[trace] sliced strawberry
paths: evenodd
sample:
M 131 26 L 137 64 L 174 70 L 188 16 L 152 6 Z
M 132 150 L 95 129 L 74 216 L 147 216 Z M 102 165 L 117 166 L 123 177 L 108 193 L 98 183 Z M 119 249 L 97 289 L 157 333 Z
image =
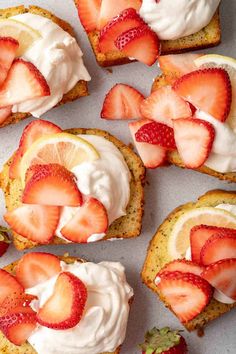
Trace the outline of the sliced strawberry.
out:
M 162 123 L 155 122 L 151 122 L 146 124 L 139 129 L 135 135 L 135 138 L 137 142 L 145 142 L 150 144 L 157 145 L 161 146 L 169 150 L 175 150 L 176 146 L 174 136 L 174 130 L 170 127 Z
M 208 266 L 202 274 L 201 276 L 207 281 L 215 288 L 230 298 L 231 298 L 236 301 L 236 276 L 235 278 L 236 271 L 236 258 L 234 258 L 230 259 L 222 260 Z
M 180 320 L 181 322 L 185 323 L 191 320 L 201 313 L 208 304 L 211 299 L 212 295 L 212 289 L 208 282 L 201 278 L 201 277 L 194 274 L 175 271 L 176 272 L 166 272 L 161 275 L 160 281 L 157 285 L 158 288 L 165 300 L 172 310 Z
M 118 36 L 127 31 L 131 29 L 139 26 L 144 24 L 144 22 L 141 18 L 133 8 L 128 8 L 120 13 L 119 15 L 115 17 L 101 30 L 99 38 L 99 49 L 102 53 L 106 53 L 110 51 L 114 51 L 118 49 L 115 45 L 115 41 L 118 37 Z
M 15 153 L 12 162 L 10 166 L 9 173 L 10 178 L 20 178 L 20 165 L 21 159 L 24 154 L 27 150 L 35 141 L 44 136 L 49 135 L 60 133 L 62 132 L 62 129 L 56 125 L 48 121 L 44 120 L 37 119 L 27 125 L 22 134 L 20 141 L 18 150 Z
M 13 294 L 17 296 L 17 295 L 21 294 L 24 290 L 24 289 L 21 284 L 17 281 L 15 277 L 8 273 L 7 271 L 0 269 L 0 307 L 2 304 L 9 295 Z
M 116 84 L 108 93 L 105 98 L 102 109 L 101 113 L 101 117 L 107 119 L 111 120 L 116 119 L 134 119 L 141 118 L 140 106 L 145 97 L 142 94 L 132 87 L 128 85 L 122 84 Z
M 150 120 L 144 119 L 145 120 L 141 120 L 131 123 L 129 123 L 129 128 L 136 148 L 144 164 L 147 168 L 153 169 L 166 164 L 166 160 L 167 150 L 162 147 L 158 145 L 153 145 L 146 143 L 141 143 L 136 141 L 135 136 L 135 135 L 140 128 L 145 125 L 152 122 Z
M 60 261 L 58 257 L 52 254 L 46 253 L 34 252 L 25 255 L 21 258 L 16 268 L 16 278 L 25 288 L 29 288 L 33 287 L 38 284 L 46 281 L 56 275 L 60 273 L 61 269 Z
M 218 68 L 213 68 L 209 69 L 206 69 L 194 71 L 190 73 L 183 76 L 174 83 L 173 87 L 177 94 L 181 96 L 184 99 L 192 103 L 196 107 L 211 115 L 220 121 L 224 122 L 227 118 L 231 108 L 232 92 L 230 79 L 228 73 L 224 69 Z
M 12 111 L 12 106 L 8 106 L 6 107 L 0 108 L 0 124 L 1 124 L 11 115 Z
M 202 249 L 200 255 L 201 263 L 205 266 L 209 265 L 216 262 L 224 259 L 235 258 L 236 258 L 236 236 L 235 232 L 230 235 L 218 234 L 216 234 L 212 236 L 207 240 Z
M 188 118 L 192 116 L 192 112 L 189 104 L 176 94 L 174 90 L 169 86 L 164 86 L 154 92 L 147 98 L 142 102 L 141 107 L 141 112 L 144 117 L 166 124 L 171 127 L 173 127 L 172 119 L 183 118 Z
M 0 315 L 1 317 L 6 315 L 7 314 L 15 313 L 24 311 L 24 308 L 29 314 L 29 309 L 31 309 L 30 304 L 33 300 L 37 299 L 37 297 L 33 295 L 27 294 L 23 292 L 21 293 L 13 293 L 9 294 L 1 304 L 0 311 Z
M 101 4 L 101 0 L 80 0 L 76 1 L 78 9 L 78 14 L 81 22 L 84 28 L 88 33 L 97 29 L 97 24 L 99 16 Z
M 6 79 L 9 71 L 14 60 L 16 56 L 16 52 L 17 52 L 19 46 L 19 42 L 13 38 L 9 37 L 0 37 L 0 88 Z
M 178 119 L 173 121 L 174 131 L 175 140 L 178 151 L 183 162 L 186 168 L 190 168 L 195 169 L 200 167 L 204 164 L 208 157 L 211 151 L 215 136 L 215 131 L 213 125 L 210 123 L 200 119 L 186 118 L 184 119 Z
M 158 60 L 160 68 L 164 74 L 166 79 L 169 84 L 173 84 L 177 79 L 184 75 L 189 73 L 190 72 L 195 71 L 199 68 L 195 65 L 194 59 L 195 60 L 201 56 L 203 55 L 201 54 L 190 53 L 187 53 L 183 54 L 177 54 L 160 56 Z
M 157 276 L 161 276 L 164 272 L 173 272 L 177 271 L 183 273 L 191 273 L 200 276 L 204 269 L 204 268 L 193 262 L 185 259 L 180 259 L 182 260 L 175 260 L 171 262 L 164 266 L 161 270 L 157 275 Z
M 212 226 L 202 225 L 197 225 L 191 229 L 190 238 L 191 251 L 191 255 L 192 261 L 197 263 L 199 264 L 201 263 L 200 256 L 201 251 L 206 242 L 214 235 L 216 234 L 227 235 L 232 235 L 232 234 L 236 235 L 236 230 L 228 228 L 224 228 Z
M 87 299 L 87 290 L 85 284 L 77 277 L 71 273 L 67 272 L 62 272 L 58 277 L 54 289 L 53 294 L 39 310 L 37 317 L 38 323 L 49 328 L 58 329 L 67 329 L 75 327 L 80 321 L 84 311 L 85 306 Z
M 11 241 L 10 240 L 8 234 L 8 230 L 5 228 L 0 226 L 0 257 L 3 256 L 6 252 L 9 246 Z
M 84 204 L 79 208 L 77 212 L 71 220 L 62 228 L 61 233 L 65 238 L 73 242 L 78 243 L 86 243 L 89 237 L 94 234 L 99 234 L 106 233 L 109 225 L 108 219 L 107 212 L 105 208 L 101 202 L 94 198 L 89 198 L 91 199 L 86 200 Z
M 142 4 L 142 0 L 118 0 L 120 1 L 114 0 L 102 0 L 100 13 L 98 23 L 98 28 L 101 29 L 116 16 L 117 16 L 123 11 L 129 8 L 133 8 L 137 11 L 139 10 Z
M 30 240 L 36 242 L 40 244 L 48 244 L 53 237 L 59 222 L 60 214 L 60 207 L 50 206 L 30 205 L 24 204 L 14 210 L 7 212 L 4 216 L 5 221 L 8 223 L 13 231 Z
M 149 66 L 153 65 L 157 59 L 159 54 L 159 46 L 160 48 L 159 40 L 155 32 L 154 32 L 145 24 L 138 27 L 129 30 L 123 33 L 116 39 L 115 44 L 118 49 L 123 52 L 126 56 L 135 58 L 137 60 Z
M 9 340 L 15 345 L 20 346 L 25 343 L 30 336 L 33 331 L 36 327 L 37 323 L 36 322 L 36 313 L 33 312 L 31 308 L 27 310 L 23 310 L 22 312 L 18 312 L 5 315 L 7 316 L 0 317 L 0 329 Z
M 0 108 L 16 104 L 32 99 L 36 98 L 50 95 L 50 89 L 44 77 L 39 71 L 33 64 L 22 59 L 16 59 L 13 63 L 9 71 L 7 78 L 3 84 L 0 89 Z
M 26 204 L 48 205 L 55 206 L 80 206 L 82 202 L 82 196 L 77 186 L 74 174 L 72 173 L 63 166 L 58 164 L 50 164 L 46 165 L 42 165 L 37 169 L 33 168 L 34 172 L 33 176 L 29 179 L 27 183 L 23 192 L 22 198 L 22 202 Z

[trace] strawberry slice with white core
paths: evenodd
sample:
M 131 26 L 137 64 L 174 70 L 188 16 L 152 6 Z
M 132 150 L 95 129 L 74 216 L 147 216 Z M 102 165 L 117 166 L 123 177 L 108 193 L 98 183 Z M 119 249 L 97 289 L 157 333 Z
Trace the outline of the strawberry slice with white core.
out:
M 43 326 L 50 328 L 59 330 L 63 330 L 75 327 L 80 321 L 84 311 L 85 306 L 87 299 L 87 290 L 85 284 L 77 277 L 71 273 L 67 272 L 62 272 L 58 277 L 54 287 L 53 294 L 39 310 L 37 317 L 38 322 Z
M 173 120 L 174 133 L 176 145 L 181 158 L 186 168 L 196 169 L 200 167 L 204 164 L 208 157 L 211 151 L 215 136 L 215 131 L 213 125 L 206 121 L 198 119 L 188 118 L 183 119 L 179 119 Z
M 164 266 L 161 270 L 157 275 L 157 277 L 158 277 L 162 276 L 160 275 L 166 272 L 173 272 L 177 271 L 183 273 L 191 273 L 200 276 L 203 271 L 204 271 L 204 267 L 200 266 L 197 264 L 191 261 L 184 259 L 180 259 L 182 260 L 175 260 L 171 262 Z
M 232 234 L 236 236 L 236 230 L 228 228 L 224 228 L 220 227 L 203 225 L 197 225 L 191 229 L 190 235 L 191 255 L 192 261 L 197 263 L 200 264 L 201 262 L 200 256 L 202 248 L 206 243 L 212 236 L 217 234 L 226 235 L 232 235 Z
M 155 145 L 159 145 L 169 150 L 175 150 L 176 146 L 174 136 L 174 132 L 172 128 L 164 124 L 156 122 L 152 122 L 146 124 L 139 129 L 135 135 L 135 138 L 137 142 L 144 142 Z
M 16 53 L 19 47 L 19 42 L 16 40 L 10 37 L 0 37 L 0 88 L 6 79 L 9 71 L 16 56 Z
M 1 124 L 6 121 L 7 118 L 11 115 L 12 111 L 12 106 L 8 106 L 6 107 L 0 108 L 0 124 Z
M 48 205 L 55 206 L 80 206 L 82 202 L 82 196 L 78 188 L 76 183 L 76 179 L 73 173 L 66 169 L 65 167 L 58 164 L 50 164 L 46 165 L 41 165 L 37 168 L 33 167 L 34 173 L 27 183 L 23 192 L 22 198 L 22 202 L 26 204 Z
M 135 135 L 141 127 L 151 122 L 150 120 L 144 119 L 145 120 L 140 120 L 135 122 L 129 123 L 129 127 L 134 144 L 145 166 L 146 167 L 152 169 L 162 166 L 166 164 L 166 160 L 167 150 L 162 147 L 163 146 L 149 144 L 147 143 L 141 143 L 136 141 L 135 136 Z
M 156 284 L 162 296 L 182 323 L 185 323 L 192 320 L 203 311 L 210 301 L 212 297 L 212 289 L 208 282 L 203 279 L 199 276 L 191 273 L 184 273 L 176 271 L 172 272 L 164 272 L 160 277 L 160 282 Z
M 73 242 L 78 243 L 87 243 L 88 238 L 94 234 L 101 234 L 106 233 L 109 225 L 109 223 L 106 209 L 101 202 L 94 198 L 88 198 L 85 202 L 78 210 L 77 212 L 67 224 L 62 228 L 61 233 L 65 238 Z
M 115 44 L 118 49 L 127 56 L 134 58 L 139 61 L 149 66 L 153 65 L 157 59 L 159 55 L 159 51 L 160 45 L 159 40 L 155 32 L 153 32 L 145 23 L 144 25 L 131 29 L 123 33 L 116 39 Z
M 133 8 L 128 8 L 121 12 L 119 15 L 115 17 L 101 30 L 99 38 L 99 49 L 102 53 L 106 53 L 110 51 L 115 51 L 118 49 L 115 45 L 115 41 L 118 37 L 118 36 L 127 31 L 131 29 L 139 26 L 144 24 L 144 22 L 141 18 Z
M 37 119 L 27 125 L 22 134 L 20 141 L 18 150 L 14 154 L 13 160 L 10 166 L 9 173 L 10 178 L 20 178 L 20 165 L 21 159 L 24 154 L 27 150 L 35 141 L 44 136 L 49 135 L 57 134 L 62 132 L 62 129 L 56 125 L 48 121 Z
M 24 344 L 30 336 L 36 327 L 37 323 L 36 322 L 36 315 L 30 307 L 27 309 L 21 309 L 23 311 L 5 315 L 7 316 L 0 317 L 0 328 L 1 330 L 11 343 L 15 344 L 16 346 L 20 346 Z
M 98 23 L 98 29 L 101 29 L 116 16 L 117 16 L 123 11 L 129 8 L 132 8 L 137 11 L 139 10 L 142 4 L 142 0 L 118 0 L 120 1 L 114 0 L 102 0 L 101 5 L 100 13 Z
M 101 4 L 101 0 L 78 0 L 77 2 L 76 0 L 78 10 L 78 14 L 81 22 L 86 32 L 90 32 L 96 30 L 97 28 L 97 24 L 99 16 Z
M 103 106 L 101 113 L 101 117 L 105 119 L 111 120 L 120 119 L 137 119 L 142 117 L 140 110 L 140 106 L 144 99 L 144 96 L 138 91 L 132 87 L 128 85 L 122 84 L 116 84 L 107 94 L 104 101 Z
M 166 79 L 169 84 L 173 84 L 176 80 L 182 76 L 198 69 L 194 61 L 195 60 L 202 56 L 202 54 L 184 53 L 186 54 L 180 54 L 166 55 L 160 56 L 158 60 L 160 68 L 164 74 Z
M 196 107 L 209 114 L 220 121 L 224 122 L 227 118 L 230 111 L 232 98 L 232 92 L 230 79 L 228 73 L 224 69 L 218 68 L 209 68 L 211 69 L 206 69 L 194 71 L 183 76 L 174 83 L 173 87 L 177 94 L 187 101 L 192 103 Z
M 202 249 L 200 255 L 200 260 L 202 265 L 206 266 L 221 260 L 225 259 L 236 258 L 236 234 L 234 233 L 230 235 L 218 234 L 216 234 L 210 237 L 205 244 Z
M 33 64 L 22 59 L 16 59 L 13 63 L 8 73 L 7 78 L 3 84 L 0 89 L 0 108 L 16 104 L 32 99 L 51 95 L 50 94 L 50 89 L 47 82 L 43 76 L 39 71 Z
M 11 211 L 7 212 L 4 216 L 5 221 L 7 222 L 13 231 L 22 236 L 32 241 L 36 242 L 40 244 L 49 244 L 54 235 L 58 225 L 60 217 L 60 208 L 56 206 L 48 206 L 32 205 L 24 204 Z
M 7 297 L 12 295 L 13 294 L 17 296 L 23 293 L 24 291 L 24 289 L 22 285 L 18 282 L 16 278 L 7 272 L 7 271 L 0 269 L 0 305 L 1 307 L 4 301 L 5 301 Z
M 21 258 L 17 265 L 16 270 L 16 277 L 20 284 L 21 283 L 24 288 L 29 288 L 33 287 L 38 284 L 39 284 L 48 280 L 57 274 L 59 274 L 61 270 L 60 260 L 57 256 L 47 253 L 34 252 L 25 255 Z
M 141 107 L 141 112 L 143 117 L 154 120 L 158 122 L 163 123 L 173 128 L 173 119 L 182 118 L 188 118 L 192 116 L 192 111 L 189 104 L 176 94 L 174 90 L 169 86 L 164 86 L 155 91 L 147 98 L 142 102 Z
M 201 276 L 207 281 L 215 288 L 220 291 L 231 299 L 236 300 L 236 276 L 235 278 L 236 270 L 236 258 L 231 258 L 233 259 L 228 259 L 219 261 L 208 266 L 202 274 Z

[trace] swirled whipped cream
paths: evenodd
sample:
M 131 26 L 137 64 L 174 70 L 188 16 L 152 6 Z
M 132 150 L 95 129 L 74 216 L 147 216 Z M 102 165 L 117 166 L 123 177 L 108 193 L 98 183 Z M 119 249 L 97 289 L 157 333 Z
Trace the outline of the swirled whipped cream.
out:
M 108 214 L 109 224 L 120 217 L 126 214 L 126 209 L 130 199 L 130 184 L 131 174 L 122 154 L 116 146 L 105 138 L 94 135 L 81 135 L 79 136 L 92 144 L 99 153 L 100 157 L 99 159 L 91 162 L 85 162 L 73 168 L 72 171 L 76 177 L 78 187 L 82 194 L 91 196 L 99 200 L 105 207 Z M 62 210 L 60 219 L 56 234 L 58 237 L 62 237 L 60 231 L 78 211 L 79 207 L 64 207 Z M 92 242 L 97 241 L 103 238 L 106 234 L 94 234 L 88 240 L 88 242 Z
M 193 34 L 197 32 L 209 24 L 221 0 L 147 0 L 143 0 L 140 11 L 140 15 L 144 20 L 157 34 L 160 39 L 165 40 L 172 40 Z
M 82 319 L 74 328 L 65 330 L 55 330 L 39 325 L 29 338 L 28 341 L 38 354 L 97 354 L 105 352 L 112 352 L 124 342 L 129 312 L 129 301 L 133 296 L 133 291 L 126 280 L 124 267 L 120 263 L 106 262 L 102 262 L 98 264 L 90 263 L 80 263 L 68 264 L 61 262 L 62 271 L 70 272 L 82 280 L 87 287 L 88 297 L 84 313 Z M 39 284 L 31 289 L 27 289 L 26 292 L 37 296 L 39 300 L 33 301 L 32 306 L 36 312 L 48 299 L 52 295 L 57 275 L 46 282 Z
M 29 112 L 37 118 L 41 116 L 60 102 L 64 94 L 68 93 L 80 80 L 88 81 L 91 79 L 84 65 L 82 58 L 83 54 L 75 39 L 72 36 L 51 20 L 41 16 L 29 13 L 12 16 L 11 19 L 15 19 L 28 25 L 34 29 L 40 32 L 41 36 L 23 55 L 24 59 L 33 63 L 44 76 L 50 88 L 51 95 L 47 97 L 38 98 L 21 103 L 13 107 L 13 112 Z

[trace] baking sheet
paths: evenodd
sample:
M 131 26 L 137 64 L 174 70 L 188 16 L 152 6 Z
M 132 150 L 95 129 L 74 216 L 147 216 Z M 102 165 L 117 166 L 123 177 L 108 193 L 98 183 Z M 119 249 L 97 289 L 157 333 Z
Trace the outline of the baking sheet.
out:
M 235 190 L 236 186 L 192 171 L 182 170 L 175 167 L 170 167 L 147 172 L 145 212 L 142 235 L 138 239 L 82 245 L 54 246 L 37 248 L 38 250 L 61 254 L 68 252 L 72 255 L 81 257 L 96 262 L 104 260 L 119 261 L 125 265 L 129 282 L 133 286 L 135 293 L 135 300 L 131 310 L 126 339 L 121 354 L 140 354 L 137 344 L 142 341 L 145 331 L 153 326 L 170 326 L 174 328 L 182 328 L 175 317 L 167 310 L 151 291 L 144 286 L 140 279 L 140 273 L 145 257 L 148 244 L 159 225 L 172 209 L 181 204 L 194 200 L 200 195 L 211 189 L 222 188 L 229 190 Z M 76 9 L 72 0 L 40 0 L 36 1 L 0 0 L 0 8 L 19 5 L 23 3 L 27 5 L 37 5 L 45 8 L 71 23 L 75 30 L 83 52 L 86 65 L 92 77 L 92 81 L 89 85 L 90 97 L 80 99 L 75 102 L 53 110 L 44 115 L 45 118 L 59 125 L 63 128 L 80 127 L 100 128 L 109 131 L 128 144 L 131 140 L 126 122 L 110 122 L 100 119 L 100 109 L 102 105 L 105 93 L 116 83 L 121 82 L 133 85 L 145 94 L 149 94 L 152 82 L 158 73 L 157 64 L 150 68 L 138 63 L 131 64 L 112 68 L 112 74 L 107 70 L 101 68 L 97 65 L 87 38 L 79 22 Z M 233 309 L 230 313 L 213 322 L 206 328 L 204 337 L 200 338 L 194 333 L 190 334 L 186 332 L 184 334 L 189 344 L 190 354 L 236 354 L 236 313 Z M 236 0 L 223 0 L 221 8 L 221 14 L 223 34 L 222 44 L 218 47 L 204 52 L 218 53 L 236 57 Z M 23 129 L 30 121 L 30 118 L 16 125 L 9 126 L 0 130 L 0 167 L 6 161 L 16 148 Z M 0 267 L 22 256 L 11 246 L 10 251 L 0 259 Z M 0 199 L 0 216 L 5 210 L 2 193 Z

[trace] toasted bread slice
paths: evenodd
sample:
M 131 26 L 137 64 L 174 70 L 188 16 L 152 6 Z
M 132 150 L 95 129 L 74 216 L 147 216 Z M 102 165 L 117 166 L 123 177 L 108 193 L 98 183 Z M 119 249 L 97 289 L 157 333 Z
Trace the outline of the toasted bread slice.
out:
M 220 22 L 219 9 L 218 9 L 211 21 L 207 26 L 198 32 L 192 35 L 188 36 L 175 40 L 165 40 L 161 41 L 161 49 L 162 55 L 169 54 L 174 54 L 216 46 L 221 42 L 221 27 Z M 112 51 L 105 54 L 101 53 L 98 48 L 99 40 L 99 31 L 95 30 L 88 33 L 87 34 L 93 50 L 97 61 L 100 66 L 105 67 L 130 63 L 135 62 L 124 55 L 124 54 L 119 51 Z M 74 0 L 76 7 L 78 7 L 79 0 Z
M 30 6 L 27 8 L 22 5 L 22 6 L 0 9 L 0 19 L 6 18 L 20 14 L 28 13 L 28 12 L 33 14 L 42 16 L 52 20 L 54 22 L 61 27 L 64 31 L 68 32 L 71 36 L 75 37 L 75 34 L 70 24 L 61 19 L 57 17 L 53 14 L 46 10 L 36 6 Z M 57 105 L 61 105 L 66 103 L 71 102 L 81 97 L 88 96 L 89 94 L 88 89 L 87 82 L 81 79 L 68 93 L 64 95 L 62 99 Z M 0 128 L 10 124 L 18 123 L 20 121 L 26 118 L 31 116 L 31 114 L 26 112 L 20 113 L 12 113 L 1 125 L 0 123 Z
M 200 168 L 195 169 L 196 171 L 213 176 L 221 180 L 225 180 L 231 182 L 236 182 L 236 173 L 232 172 L 225 173 L 221 173 L 211 169 L 205 166 L 201 166 Z M 167 157 L 169 163 L 177 166 L 183 168 L 185 168 L 185 166 L 179 155 L 177 151 L 169 151 Z M 157 90 L 161 87 L 168 85 L 168 84 L 165 78 L 165 74 L 158 76 L 154 81 L 151 92 L 152 91 L 153 92 Z
M 74 134 L 88 134 L 101 136 L 112 142 L 121 152 L 128 166 L 131 173 L 131 181 L 130 185 L 131 189 L 130 201 L 127 207 L 127 214 L 124 216 L 114 221 L 110 226 L 105 239 L 118 238 L 130 238 L 139 236 L 141 229 L 143 212 L 144 198 L 144 189 L 145 169 L 141 160 L 131 149 L 113 136 L 104 131 L 96 129 L 71 129 L 66 132 Z M 6 206 L 8 210 L 12 210 L 21 204 L 22 187 L 19 179 L 9 179 L 9 167 L 11 162 L 11 158 L 5 165 L 0 175 L 0 186 L 3 190 L 5 195 Z M 38 245 L 13 232 L 13 237 L 14 243 L 17 249 L 20 250 L 36 247 Z M 55 236 L 53 240 L 52 244 L 64 244 L 68 242 Z
M 221 190 L 213 190 L 200 197 L 196 203 L 189 203 L 176 208 L 165 220 L 158 229 L 150 243 L 141 276 L 144 283 L 153 291 L 159 295 L 161 300 L 166 303 L 159 293 L 158 289 L 155 285 L 154 280 L 158 272 L 163 266 L 171 261 L 171 260 L 167 252 L 167 247 L 169 236 L 174 224 L 177 220 L 179 216 L 183 215 L 188 209 L 195 207 L 197 208 L 202 207 L 214 207 L 220 204 L 225 203 L 236 205 L 236 192 L 229 192 Z M 185 325 L 186 329 L 190 331 L 203 328 L 209 322 L 217 318 L 227 312 L 236 307 L 236 303 L 232 304 L 224 304 L 212 299 L 210 303 L 201 314 L 191 321 L 187 322 Z M 165 304 L 167 308 L 169 306 Z
M 0 330 L 0 353 L 11 354 L 37 354 L 37 353 L 29 343 L 20 346 L 16 346 L 9 341 L 3 334 Z M 68 264 L 76 262 L 74 261 L 82 262 L 86 262 L 85 260 L 76 258 L 75 257 L 64 256 L 59 258 Z M 18 262 L 17 261 L 11 264 L 10 264 L 4 268 L 4 269 L 10 273 L 14 274 L 15 273 L 15 269 Z M 115 352 L 109 353 L 100 353 L 103 354 L 119 354 L 120 352 L 121 347 L 118 347 Z M 130 301 L 130 306 L 132 302 L 132 298 Z

